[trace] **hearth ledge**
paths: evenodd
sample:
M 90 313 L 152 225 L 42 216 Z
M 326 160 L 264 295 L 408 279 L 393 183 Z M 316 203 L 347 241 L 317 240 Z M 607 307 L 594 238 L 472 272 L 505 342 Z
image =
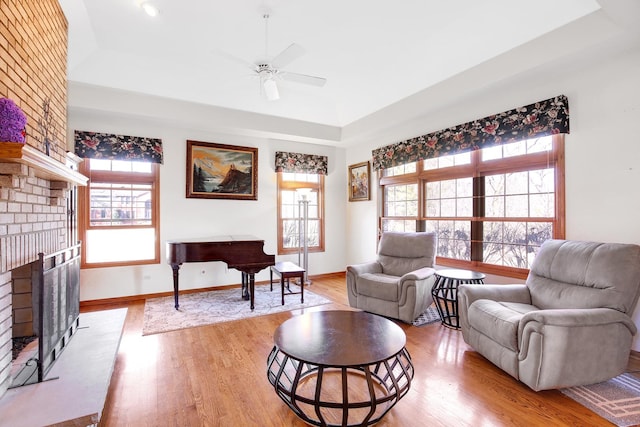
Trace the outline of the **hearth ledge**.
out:
M 89 426 L 98 425 L 103 411 L 123 332 L 127 308 L 80 313 L 80 327 L 52 368 L 44 382 L 11 389 L 0 399 L 0 425 L 16 427 L 48 426 L 52 425 L 69 426 Z

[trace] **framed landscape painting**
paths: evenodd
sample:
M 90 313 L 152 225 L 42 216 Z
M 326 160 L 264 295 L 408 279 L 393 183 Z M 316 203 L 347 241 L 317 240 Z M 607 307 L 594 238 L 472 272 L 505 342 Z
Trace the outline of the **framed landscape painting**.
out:
M 359 201 L 370 200 L 370 164 L 368 161 L 348 166 L 349 201 Z
M 258 154 L 258 149 L 254 147 L 245 147 L 187 140 L 186 193 L 186 198 L 234 199 L 257 200 Z

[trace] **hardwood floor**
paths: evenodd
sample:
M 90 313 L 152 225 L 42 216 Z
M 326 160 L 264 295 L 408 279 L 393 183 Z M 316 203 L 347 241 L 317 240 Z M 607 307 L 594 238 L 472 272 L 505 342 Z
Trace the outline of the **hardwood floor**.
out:
M 123 305 L 129 308 L 124 331 L 100 426 L 305 426 L 276 395 L 266 376 L 266 359 L 273 345 L 273 331 L 293 314 L 288 312 L 142 337 L 143 301 Z M 398 322 L 407 334 L 407 346 L 415 365 L 415 377 L 409 392 L 385 417 L 377 426 L 611 426 L 609 422 L 556 391 L 534 392 L 497 368 L 465 344 L 459 331 L 446 328 L 437 323 L 421 327 L 415 327 Z M 344 275 L 315 278 L 308 290 L 331 299 L 334 303 L 306 310 L 348 309 Z M 91 306 L 91 310 L 121 307 L 121 305 Z

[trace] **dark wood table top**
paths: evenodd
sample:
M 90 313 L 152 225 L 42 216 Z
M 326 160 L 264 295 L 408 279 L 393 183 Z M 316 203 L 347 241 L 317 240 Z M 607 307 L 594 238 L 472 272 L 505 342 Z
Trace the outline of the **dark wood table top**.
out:
M 406 343 L 406 336 L 402 329 L 393 322 L 383 317 L 360 311 L 319 311 L 296 316 L 282 323 L 276 330 L 274 336 L 275 345 L 284 353 L 295 359 L 317 365 L 338 367 L 367 365 L 388 359 L 402 350 Z
M 456 269 L 443 269 L 441 270 L 436 270 L 435 274 L 441 277 L 463 281 L 468 280 L 480 280 L 486 278 L 485 274 L 468 270 Z

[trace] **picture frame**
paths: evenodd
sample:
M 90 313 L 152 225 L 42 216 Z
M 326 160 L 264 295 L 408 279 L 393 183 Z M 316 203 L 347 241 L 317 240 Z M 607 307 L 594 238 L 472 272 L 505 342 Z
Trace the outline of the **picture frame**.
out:
M 348 166 L 348 183 L 349 201 L 363 201 L 370 200 L 370 162 L 366 161 Z
M 187 140 L 186 173 L 186 198 L 224 199 L 257 200 L 258 158 L 258 148 Z

